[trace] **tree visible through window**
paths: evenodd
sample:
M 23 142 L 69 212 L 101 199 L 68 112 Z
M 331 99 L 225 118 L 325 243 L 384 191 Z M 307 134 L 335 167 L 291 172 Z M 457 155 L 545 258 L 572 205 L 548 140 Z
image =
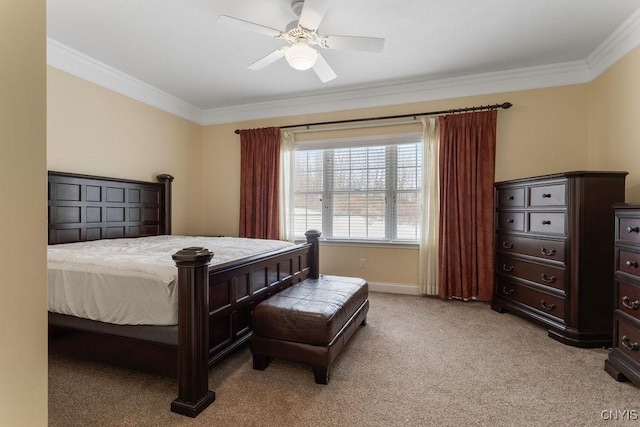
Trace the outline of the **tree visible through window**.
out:
M 303 236 L 305 231 L 311 229 L 321 229 L 324 238 L 338 240 L 403 241 L 415 241 L 419 239 L 420 225 L 422 174 L 422 142 L 384 145 L 364 145 L 342 148 L 297 150 L 295 158 L 294 191 L 294 230 L 296 236 Z

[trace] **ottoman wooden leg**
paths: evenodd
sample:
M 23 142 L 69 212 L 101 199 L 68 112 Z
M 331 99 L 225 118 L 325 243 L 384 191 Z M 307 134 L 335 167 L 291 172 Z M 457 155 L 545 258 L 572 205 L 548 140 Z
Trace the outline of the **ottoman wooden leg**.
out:
M 316 384 L 324 384 L 324 385 L 328 384 L 329 380 L 329 372 L 328 368 L 324 367 L 314 367 L 316 366 L 312 367 L 314 375 Z
M 258 370 L 264 370 L 269 366 L 271 359 L 270 357 L 262 355 L 257 354 L 253 354 L 253 369 Z
M 367 324 L 367 319 L 366 317 L 362 320 L 361 325 L 362 326 L 366 326 Z

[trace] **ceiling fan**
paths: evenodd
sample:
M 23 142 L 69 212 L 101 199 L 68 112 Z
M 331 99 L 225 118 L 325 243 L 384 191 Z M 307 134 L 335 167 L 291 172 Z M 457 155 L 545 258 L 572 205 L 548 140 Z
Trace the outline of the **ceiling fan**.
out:
M 325 49 L 355 50 L 373 52 L 382 52 L 384 45 L 385 39 L 374 37 L 344 36 L 331 35 L 323 37 L 317 33 L 317 29 L 331 3 L 331 0 L 293 0 L 291 5 L 293 13 L 299 18 L 289 23 L 284 31 L 279 30 L 225 15 L 219 15 L 218 21 L 286 41 L 289 44 L 270 53 L 247 67 L 251 70 L 259 70 L 283 57 L 285 57 L 290 66 L 298 70 L 305 70 L 312 68 L 323 83 L 335 79 L 337 75 L 314 46 L 318 46 Z

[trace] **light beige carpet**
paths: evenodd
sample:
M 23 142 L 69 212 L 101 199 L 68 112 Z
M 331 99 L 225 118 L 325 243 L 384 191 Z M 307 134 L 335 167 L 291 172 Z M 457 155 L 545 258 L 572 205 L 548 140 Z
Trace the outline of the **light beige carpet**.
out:
M 640 390 L 629 383 L 618 383 L 604 371 L 603 364 L 609 352 L 605 349 L 580 349 L 567 346 L 548 338 L 545 330 L 513 315 L 496 313 L 483 303 L 468 303 L 413 296 L 371 293 L 368 325 L 359 329 L 333 365 L 329 385 L 315 385 L 310 367 L 276 360 L 264 371 L 253 371 L 249 349 L 244 347 L 213 368 L 209 376 L 210 389 L 216 392 L 216 401 L 194 420 L 169 412 L 170 403 L 177 395 L 177 383 L 173 380 L 103 365 L 66 359 L 52 354 L 49 358 L 49 422 L 51 426 L 176 426 L 184 425 L 239 426 L 581 426 L 609 424 L 602 418 L 628 409 L 640 413 Z

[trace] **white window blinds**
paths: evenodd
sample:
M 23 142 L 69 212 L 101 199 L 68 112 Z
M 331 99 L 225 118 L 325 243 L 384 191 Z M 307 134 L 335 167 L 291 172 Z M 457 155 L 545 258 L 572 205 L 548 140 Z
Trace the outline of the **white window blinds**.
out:
M 324 238 L 336 240 L 358 240 L 396 242 L 417 241 L 420 235 L 421 190 L 422 176 L 422 143 L 419 135 L 404 135 L 372 140 L 351 140 L 342 144 L 333 142 L 330 148 L 317 148 L 323 144 L 306 144 L 297 147 L 295 159 L 294 188 L 294 230 L 296 236 L 303 236 L 307 229 L 320 229 Z

